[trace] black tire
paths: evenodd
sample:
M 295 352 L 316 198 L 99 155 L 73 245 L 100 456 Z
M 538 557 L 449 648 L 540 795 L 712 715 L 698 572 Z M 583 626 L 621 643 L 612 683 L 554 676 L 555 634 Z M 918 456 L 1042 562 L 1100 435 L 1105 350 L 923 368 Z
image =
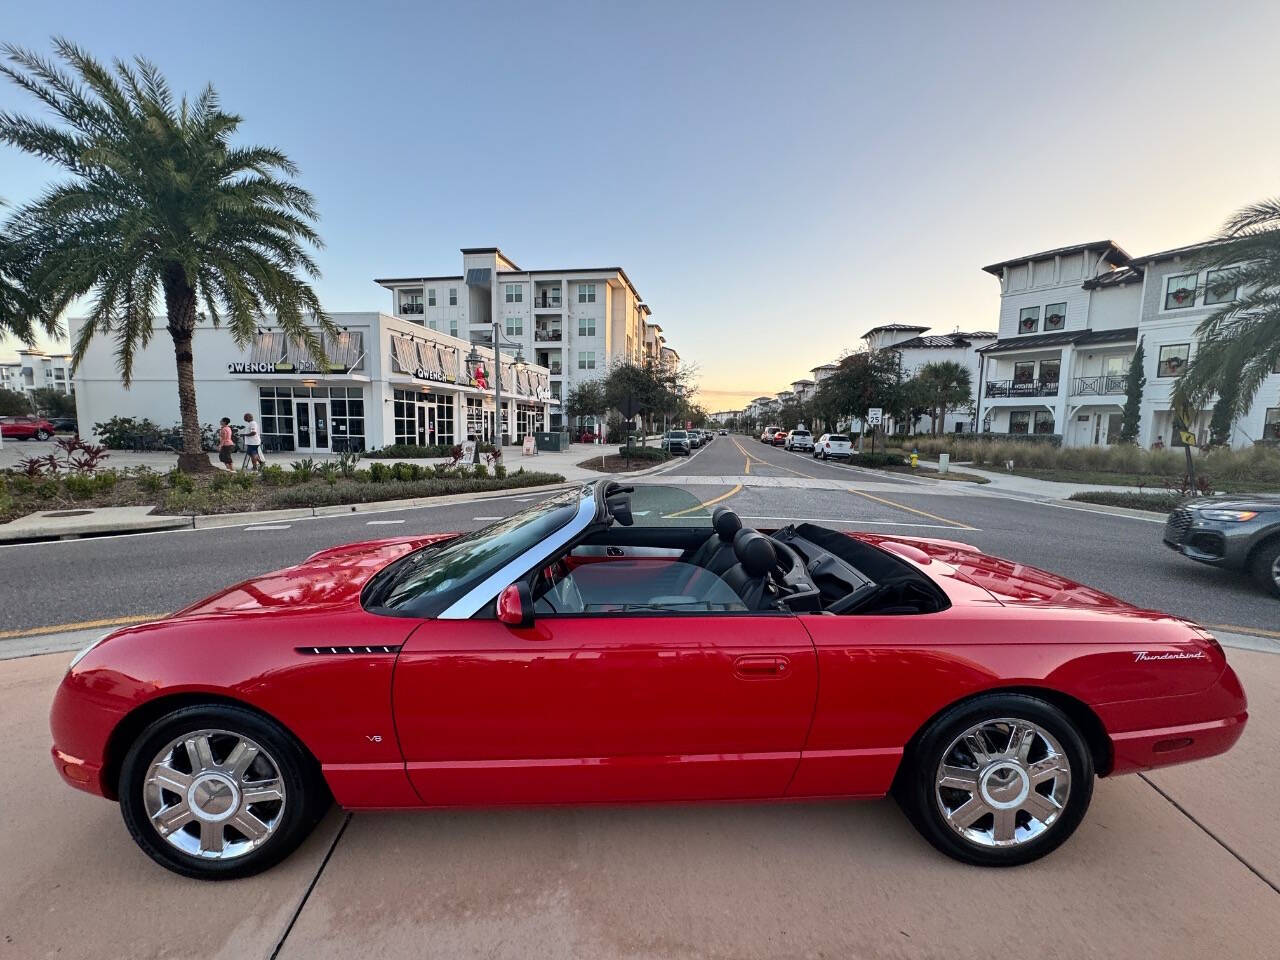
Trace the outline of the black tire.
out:
M 36 434 L 36 438 L 41 441 L 47 441 L 52 435 L 47 431 L 43 429 L 39 429 Z
M 332 800 L 315 761 L 293 737 L 277 723 L 241 706 L 222 704 L 209 704 L 179 708 L 148 725 L 130 747 L 122 764 L 118 788 L 122 816 L 131 835 L 145 853 L 162 866 L 178 874 L 201 880 L 226 880 L 253 875 L 278 863 L 299 846 L 328 808 Z M 179 850 L 161 837 L 149 818 L 144 801 L 144 781 L 153 758 L 170 742 L 184 734 L 207 729 L 225 730 L 252 739 L 272 756 L 283 782 L 286 796 L 278 826 L 262 845 L 239 856 L 224 860 L 207 859 Z
M 1255 551 L 1251 565 L 1251 571 L 1254 578 L 1259 585 L 1274 596 L 1280 597 L 1280 538 L 1276 538 L 1264 543 Z
M 927 727 L 905 755 L 894 788 L 895 797 L 919 832 L 937 849 L 958 861 L 981 866 L 1015 866 L 1031 862 L 1051 852 L 1071 836 L 1085 815 L 1092 797 L 1094 768 L 1091 752 L 1078 730 L 1061 710 L 1046 701 L 1023 694 L 988 694 L 948 709 Z M 1069 764 L 1071 784 L 1067 799 L 1056 819 L 1039 835 L 1007 847 L 987 846 L 969 839 L 950 825 L 942 810 L 935 778 L 946 751 L 960 735 L 981 722 L 1003 718 L 1029 721 L 1051 734 L 1058 742 Z

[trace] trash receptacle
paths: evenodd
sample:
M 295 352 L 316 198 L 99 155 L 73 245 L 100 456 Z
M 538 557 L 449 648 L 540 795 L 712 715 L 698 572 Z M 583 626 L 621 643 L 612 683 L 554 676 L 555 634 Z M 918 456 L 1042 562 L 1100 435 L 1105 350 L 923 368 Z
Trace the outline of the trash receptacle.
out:
M 558 431 L 540 431 L 535 433 L 536 447 L 541 452 L 559 452 L 568 448 L 568 434 Z

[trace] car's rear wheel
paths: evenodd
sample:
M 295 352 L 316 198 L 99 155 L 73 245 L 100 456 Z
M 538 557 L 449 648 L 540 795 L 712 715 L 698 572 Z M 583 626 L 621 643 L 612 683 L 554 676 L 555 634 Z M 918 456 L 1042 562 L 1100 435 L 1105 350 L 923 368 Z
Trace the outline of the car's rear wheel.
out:
M 932 722 L 909 752 L 895 790 L 902 807 L 919 830 L 937 849 L 962 862 L 986 866 L 1014 866 L 1040 858 L 1064 842 L 1080 823 L 1091 800 L 1094 772 L 1090 750 L 1069 718 L 1055 706 L 1037 698 L 1019 694 L 991 694 L 954 707 Z
M 1255 553 L 1252 565 L 1252 572 L 1255 579 L 1261 586 L 1270 591 L 1273 595 L 1280 596 L 1280 537 L 1262 545 Z
M 181 708 L 151 723 L 132 744 L 122 763 L 119 786 L 122 815 L 131 834 L 146 854 L 172 871 L 198 879 L 227 879 L 252 875 L 277 863 L 300 845 L 329 804 L 328 792 L 313 760 L 289 733 L 270 720 L 239 706 L 213 704 Z

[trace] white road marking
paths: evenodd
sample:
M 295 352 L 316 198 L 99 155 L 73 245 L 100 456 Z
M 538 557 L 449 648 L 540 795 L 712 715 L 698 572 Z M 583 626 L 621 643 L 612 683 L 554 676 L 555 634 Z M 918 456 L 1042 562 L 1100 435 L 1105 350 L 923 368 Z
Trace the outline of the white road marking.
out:
M 367 521 L 367 525 L 389 525 L 402 524 L 406 521 L 402 519 L 394 519 L 390 520 L 371 520 Z
M 272 531 L 289 529 L 292 524 L 268 524 L 264 525 L 247 526 L 243 528 L 245 532 Z
M 501 516 L 477 516 L 472 519 L 478 521 L 495 521 L 505 518 Z
M 953 530 L 962 529 L 975 532 L 980 532 L 979 528 L 958 528 L 953 525 L 858 519 L 781 517 L 757 516 L 744 516 L 739 519 L 746 520 L 780 520 L 792 523 L 834 523 L 858 525 L 884 525 L 917 528 L 944 529 Z

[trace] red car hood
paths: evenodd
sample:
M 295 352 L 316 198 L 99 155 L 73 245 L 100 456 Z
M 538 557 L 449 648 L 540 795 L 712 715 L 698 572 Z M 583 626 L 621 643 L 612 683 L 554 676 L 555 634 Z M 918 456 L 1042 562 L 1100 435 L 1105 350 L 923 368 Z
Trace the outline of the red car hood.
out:
M 397 558 L 423 545 L 457 536 L 449 533 L 366 541 L 331 548 L 317 552 L 298 565 L 243 581 L 175 613 L 174 617 L 187 617 L 215 614 L 286 610 L 293 612 L 311 611 L 358 604 L 361 589 L 375 573 Z
M 959 580 L 981 588 L 1002 604 L 1042 604 L 1118 608 L 1132 608 L 1129 604 L 1113 596 L 1048 571 L 985 554 L 975 546 L 956 541 L 927 538 L 892 537 L 868 533 L 856 533 L 858 539 L 890 550 L 916 564 L 946 589 L 948 579 Z

